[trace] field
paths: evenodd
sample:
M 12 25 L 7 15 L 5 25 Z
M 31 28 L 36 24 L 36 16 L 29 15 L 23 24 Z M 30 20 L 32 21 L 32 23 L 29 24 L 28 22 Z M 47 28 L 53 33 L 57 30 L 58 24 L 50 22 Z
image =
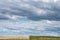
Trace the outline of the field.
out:
M 0 36 L 0 40 L 60 40 L 60 37 L 54 36 Z
M 60 37 L 54 36 L 30 36 L 30 40 L 60 40 Z
M 0 36 L 0 40 L 29 40 L 29 37 L 27 36 Z

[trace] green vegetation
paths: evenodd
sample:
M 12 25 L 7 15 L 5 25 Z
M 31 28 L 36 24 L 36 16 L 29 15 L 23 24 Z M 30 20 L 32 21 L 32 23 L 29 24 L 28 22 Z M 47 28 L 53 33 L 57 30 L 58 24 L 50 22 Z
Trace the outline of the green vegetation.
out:
M 30 38 L 60 38 L 60 36 L 30 36 Z
M 55 36 L 30 36 L 30 40 L 60 40 L 60 37 L 58 36 L 59 37 Z

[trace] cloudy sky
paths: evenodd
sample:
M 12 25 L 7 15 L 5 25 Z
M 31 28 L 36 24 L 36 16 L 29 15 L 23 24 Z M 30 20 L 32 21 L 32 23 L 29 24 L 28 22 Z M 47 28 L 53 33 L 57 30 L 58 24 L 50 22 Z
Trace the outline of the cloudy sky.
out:
M 60 0 L 0 0 L 0 35 L 34 35 L 47 36 L 60 36 Z

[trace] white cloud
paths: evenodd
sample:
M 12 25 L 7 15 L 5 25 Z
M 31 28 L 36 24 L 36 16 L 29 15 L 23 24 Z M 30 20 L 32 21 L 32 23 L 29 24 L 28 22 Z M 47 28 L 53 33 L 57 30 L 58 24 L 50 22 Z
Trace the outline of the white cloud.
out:
M 46 21 L 46 20 L 43 20 L 43 21 L 32 21 L 30 20 L 30 21 L 16 21 L 16 22 L 14 22 L 10 20 L 10 21 L 2 21 L 0 22 L 0 26 L 3 27 L 0 29 L 0 31 L 3 30 L 3 32 L 7 32 L 4 35 L 7 35 L 7 33 L 10 35 L 10 32 L 15 35 L 17 34 L 17 35 L 47 35 L 48 36 L 49 35 L 49 36 L 59 36 L 59 34 L 58 31 L 57 32 L 53 31 L 53 30 L 56 30 L 56 29 L 53 29 L 52 31 L 47 31 L 50 30 L 51 28 L 57 27 L 57 28 L 60 28 L 59 26 L 60 26 L 59 24 L 59 22 L 56 22 L 56 21 L 48 21 L 48 20 Z M 22 33 L 22 34 L 19 34 L 19 33 Z M 2 32 L 0 34 L 2 34 Z M 35 34 L 34 34 L 35 31 Z M 47 30 L 47 29 L 49 29 Z M 15 33 L 15 34 L 14 33 Z M 27 34 L 28 33 L 28 34 Z

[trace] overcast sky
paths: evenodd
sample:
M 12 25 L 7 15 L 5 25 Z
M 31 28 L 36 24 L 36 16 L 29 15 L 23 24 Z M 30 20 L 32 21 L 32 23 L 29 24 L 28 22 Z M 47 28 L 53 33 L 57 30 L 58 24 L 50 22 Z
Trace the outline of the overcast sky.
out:
M 0 35 L 41 35 L 44 36 L 42 35 L 47 36 L 60 36 L 60 0 L 0 0 Z

